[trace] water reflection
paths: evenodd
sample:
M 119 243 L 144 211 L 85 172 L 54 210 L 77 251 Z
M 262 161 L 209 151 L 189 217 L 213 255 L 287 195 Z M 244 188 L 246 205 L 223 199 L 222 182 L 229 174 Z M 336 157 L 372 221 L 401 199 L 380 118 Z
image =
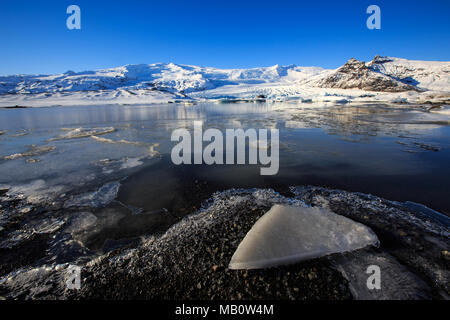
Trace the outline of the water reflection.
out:
M 192 106 L 173 104 L 154 106 L 98 106 L 0 110 L 0 131 L 5 131 L 0 140 L 0 184 L 12 185 L 43 178 L 49 185 L 71 184 L 81 186 L 123 178 L 135 172 L 146 179 L 141 179 L 138 186 L 131 183 L 127 192 L 134 194 L 133 199 L 145 197 L 137 188 L 153 190 L 152 198 L 158 198 L 158 193 L 170 193 L 176 184 L 183 183 L 172 167 L 169 156 L 173 143 L 169 140 L 173 130 L 182 127 L 192 129 L 193 120 L 202 120 L 205 128 L 231 129 L 238 128 L 280 128 L 280 171 L 277 176 L 263 178 L 258 175 L 259 169 L 251 166 L 194 166 L 186 168 L 191 176 L 208 181 L 218 189 L 241 186 L 284 186 L 308 183 L 342 188 L 355 191 L 370 192 L 392 199 L 420 201 L 443 211 L 449 211 L 450 170 L 448 164 L 450 159 L 448 115 L 431 114 L 417 107 L 370 105 L 355 106 L 351 105 L 279 104 L 216 104 L 206 103 Z M 91 129 L 113 127 L 113 131 L 101 135 L 102 139 L 88 137 L 66 140 L 51 140 L 72 129 Z M 159 175 L 169 174 L 177 183 L 167 183 L 167 191 L 154 180 L 155 172 L 144 168 L 153 166 L 159 161 Z M 29 151 L 31 145 L 52 147 L 50 152 L 8 160 L 4 157 Z M 159 152 L 159 157 L 154 156 L 155 151 Z

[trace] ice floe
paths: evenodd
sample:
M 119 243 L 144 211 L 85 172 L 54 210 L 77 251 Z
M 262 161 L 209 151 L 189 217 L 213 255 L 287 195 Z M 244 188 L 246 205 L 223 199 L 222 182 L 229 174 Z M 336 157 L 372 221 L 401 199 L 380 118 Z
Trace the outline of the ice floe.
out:
M 111 182 L 104 185 L 96 191 L 75 196 L 65 202 L 64 207 L 68 208 L 73 207 L 101 207 L 105 206 L 114 200 L 116 197 L 120 187 L 120 182 Z
M 70 139 L 75 139 L 95 136 L 102 135 L 114 132 L 117 130 L 113 127 L 101 127 L 99 128 L 79 128 L 69 129 L 65 128 L 61 130 L 67 131 L 67 133 L 59 135 L 57 138 L 50 139 L 49 141 L 61 140 Z
M 57 185 L 49 185 L 45 180 L 39 179 L 23 184 L 15 185 L 11 186 L 8 193 L 20 199 L 26 199 L 28 203 L 37 204 L 52 199 L 58 195 L 63 191 L 64 187 Z
M 71 216 L 66 224 L 66 227 L 64 231 L 68 233 L 75 233 L 84 231 L 95 225 L 98 219 L 95 215 L 89 212 L 78 212 Z
M 134 141 L 130 141 L 122 139 L 120 140 L 115 140 L 102 137 L 100 137 L 93 135 L 95 136 L 91 136 L 91 138 L 99 142 L 114 144 L 122 144 L 138 146 L 143 147 L 147 147 L 149 151 L 149 156 L 152 157 L 159 155 L 159 152 L 154 149 L 158 147 L 159 147 L 159 143 L 149 144 L 144 142 Z M 136 164 L 136 159 L 129 159 Z M 127 158 L 126 157 L 125 162 L 129 162 Z M 127 164 L 124 167 L 128 168 Z M 141 165 L 142 163 L 138 164 Z
M 137 158 L 125 158 L 124 161 L 121 166 L 121 169 L 128 169 L 140 166 L 144 163 L 140 160 L 144 159 L 139 157 Z
M 126 144 L 140 146 L 144 146 L 145 144 L 141 142 L 136 142 L 124 140 L 123 139 L 119 140 L 114 140 L 102 137 L 99 137 L 94 135 L 90 137 L 94 139 L 95 140 L 101 142 L 115 144 Z
M 54 146 L 37 146 L 34 145 L 30 146 L 28 151 L 22 153 L 18 153 L 3 157 L 3 159 L 8 160 L 13 160 L 26 157 L 30 157 L 37 156 L 54 151 L 57 148 Z
M 405 207 L 413 211 L 418 214 L 422 214 L 425 217 L 433 220 L 443 224 L 448 227 L 450 227 L 450 217 L 449 217 L 426 206 L 421 204 L 409 201 L 406 201 L 404 204 Z
M 62 294 L 66 287 L 66 282 L 69 274 L 67 271 L 70 266 L 67 262 L 66 264 L 52 265 L 46 265 L 34 268 L 22 268 L 3 277 L 0 277 L 0 286 L 4 286 L 24 293 L 24 298 L 30 299 L 33 297 L 37 297 L 52 292 L 52 298 L 55 299 Z
M 335 253 L 351 251 L 378 243 L 378 237 L 367 227 L 323 208 L 304 208 L 282 205 L 274 205 L 265 215 L 258 220 L 240 244 L 233 256 L 229 265 L 229 269 L 257 269 L 294 263 Z
M 432 299 L 431 288 L 419 277 L 397 261 L 394 257 L 386 252 L 377 252 L 374 250 L 362 250 L 346 254 L 334 258 L 332 262 L 335 268 L 346 278 L 349 283 L 349 288 L 355 300 L 391 300 Z M 382 277 L 380 283 L 381 289 L 377 290 L 371 289 L 367 286 L 369 274 L 367 272 L 368 266 L 378 266 L 382 272 Z
M 152 157 L 156 157 L 161 154 L 156 150 L 154 149 L 158 147 L 159 147 L 160 144 L 158 143 L 156 143 L 150 146 L 149 147 L 149 156 Z

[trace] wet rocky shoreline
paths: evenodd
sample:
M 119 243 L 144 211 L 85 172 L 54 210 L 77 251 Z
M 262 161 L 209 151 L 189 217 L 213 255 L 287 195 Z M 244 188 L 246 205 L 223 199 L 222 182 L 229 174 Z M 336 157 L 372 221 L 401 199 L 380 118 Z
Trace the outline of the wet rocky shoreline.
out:
M 123 221 L 127 208 L 114 201 L 89 213 L 86 207 L 65 209 L 54 202 L 32 206 L 27 205 L 25 200 L 8 197 L 7 190 L 1 197 L 2 218 L 7 220 L 0 231 L 0 296 L 5 299 L 216 299 L 286 299 L 299 300 L 322 299 L 448 299 L 450 295 L 449 255 L 448 251 L 450 242 L 447 224 L 401 203 L 369 195 L 309 186 L 290 187 L 281 194 L 270 189 L 233 189 L 216 193 L 202 204 L 200 209 L 192 208 L 182 220 L 170 212 L 138 213 Z M 367 248 L 344 254 L 337 254 L 292 265 L 262 270 L 228 270 L 228 264 L 239 243 L 257 220 L 275 204 L 303 205 L 324 207 L 370 227 L 380 239 L 380 246 Z M 370 291 L 365 285 L 367 277 L 366 267 L 378 263 L 382 271 L 383 283 L 382 290 Z M 102 239 L 105 233 L 119 230 L 124 221 L 135 226 L 143 225 L 140 236 L 120 235 L 121 239 Z M 81 290 L 70 290 L 66 288 L 67 272 L 70 265 L 81 266 Z M 103 252 L 90 243 L 93 231 L 104 243 Z M 158 228 L 150 229 L 151 222 Z

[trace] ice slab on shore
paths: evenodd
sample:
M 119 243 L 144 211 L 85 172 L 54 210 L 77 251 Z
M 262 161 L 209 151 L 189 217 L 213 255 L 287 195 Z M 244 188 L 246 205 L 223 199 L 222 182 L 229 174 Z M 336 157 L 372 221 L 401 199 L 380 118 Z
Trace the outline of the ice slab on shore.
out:
M 233 256 L 229 265 L 229 269 L 255 269 L 279 266 L 319 257 L 335 253 L 347 252 L 378 243 L 378 238 L 369 228 L 361 224 L 322 208 L 306 208 L 276 204 L 264 216 L 259 219 L 241 242 Z

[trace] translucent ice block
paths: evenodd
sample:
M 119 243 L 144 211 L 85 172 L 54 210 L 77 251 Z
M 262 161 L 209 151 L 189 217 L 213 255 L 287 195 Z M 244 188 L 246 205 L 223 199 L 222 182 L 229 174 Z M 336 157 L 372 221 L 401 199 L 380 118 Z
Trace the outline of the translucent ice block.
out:
M 241 242 L 233 256 L 229 265 L 229 269 L 255 269 L 271 267 L 295 263 L 301 261 L 320 257 L 334 253 L 350 251 L 378 243 L 377 236 L 367 227 L 361 224 L 322 208 L 307 208 L 282 205 L 274 205 L 264 216 L 259 219 Z

